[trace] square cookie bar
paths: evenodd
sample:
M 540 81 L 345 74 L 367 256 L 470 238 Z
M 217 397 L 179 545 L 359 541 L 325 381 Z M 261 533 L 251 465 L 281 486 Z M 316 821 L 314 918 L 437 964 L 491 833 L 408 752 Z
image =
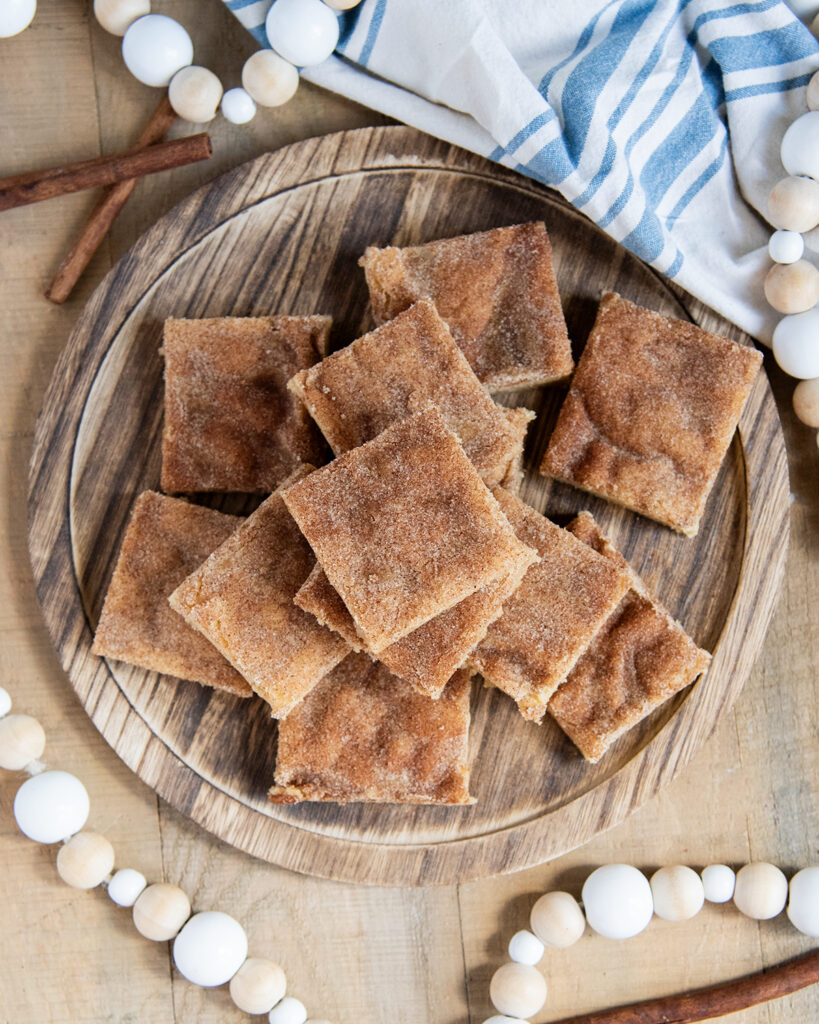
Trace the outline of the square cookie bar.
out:
M 386 429 L 373 440 L 345 454 L 283 491 L 283 499 L 316 555 L 329 580 L 342 599 L 370 653 L 378 656 L 384 649 L 486 585 L 520 571 L 537 559 L 537 553 L 519 541 L 493 496 L 481 480 L 454 433 L 433 406 Z
M 492 392 L 549 383 L 569 376 L 574 364 L 552 263 L 551 245 L 543 222 L 510 226 L 406 248 L 368 248 L 362 258 L 376 323 L 384 323 L 421 298 L 431 298 L 481 382 Z
M 515 408 L 501 408 L 516 436 L 516 443 L 515 452 L 505 475 L 500 484 L 505 490 L 513 494 L 518 494 L 524 478 L 524 465 L 525 443 L 529 425 L 536 417 L 535 412 L 523 407 Z
M 269 703 L 274 717 L 283 718 L 351 649 L 341 637 L 325 628 L 293 603 L 293 598 L 315 564 L 313 554 L 282 501 L 280 490 L 271 495 L 170 597 L 171 606 L 207 638 L 241 672 L 256 693 Z M 310 472 L 304 466 L 298 475 Z
M 520 452 L 520 424 L 510 419 L 482 387 L 432 303 L 424 299 L 393 320 L 308 369 L 295 375 L 290 388 L 300 397 L 337 455 L 364 444 L 393 423 L 432 403 L 439 409 L 451 429 L 456 433 L 482 478 L 491 486 L 504 480 L 513 471 Z
M 468 743 L 470 686 L 467 672 L 456 673 L 437 702 L 427 699 L 365 654 L 351 654 L 280 724 L 274 785 L 269 792 L 269 800 L 280 805 L 305 801 L 413 803 L 428 804 L 472 804 L 469 794 Z
M 631 574 L 633 584 L 566 679 L 549 701 L 549 711 L 588 761 L 597 761 L 617 738 L 694 680 L 708 667 L 712 656 L 699 648 L 683 629 L 648 592 L 640 579 L 602 533 L 591 515 L 583 511 L 569 525 L 567 529 L 591 548 Z
M 168 604 L 168 597 L 177 586 L 240 526 L 242 519 L 154 492 L 142 492 L 134 504 L 97 628 L 92 649 L 95 654 L 206 685 L 245 697 L 253 695 L 250 686 L 211 643 L 188 625 Z
M 605 294 L 542 463 L 541 472 L 639 512 L 691 537 L 697 533 L 705 504 L 763 358 L 759 352 L 705 331 L 690 323 L 663 317 L 633 304 L 612 293 Z
M 469 662 L 487 681 L 513 697 L 524 717 L 537 721 L 542 720 L 549 700 L 630 586 L 630 574 L 598 554 L 520 500 L 498 488 L 493 493 L 520 540 L 538 551 L 542 559 L 527 572 L 518 590 L 506 603 L 502 614 L 470 657 Z
M 163 347 L 165 360 L 165 416 L 162 447 L 161 487 L 166 491 L 228 491 L 270 493 L 302 462 L 322 463 L 327 451 L 308 414 L 287 388 L 287 382 L 298 370 L 313 365 L 327 352 L 331 318 L 323 316 L 267 316 L 250 318 L 170 319 L 165 322 Z

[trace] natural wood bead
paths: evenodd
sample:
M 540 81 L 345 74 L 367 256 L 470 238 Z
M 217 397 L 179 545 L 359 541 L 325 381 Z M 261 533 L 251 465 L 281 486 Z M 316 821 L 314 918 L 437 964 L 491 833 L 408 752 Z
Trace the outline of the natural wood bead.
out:
M 242 75 L 242 86 L 258 105 L 270 107 L 279 106 L 291 99 L 298 87 L 299 81 L 298 72 L 294 66 L 271 50 L 260 50 L 250 56 L 243 66 Z
M 651 876 L 650 882 L 654 903 L 654 913 L 662 919 L 677 922 L 688 920 L 696 915 L 702 908 L 704 901 L 704 887 L 699 875 L 692 869 L 684 865 L 673 865 L 661 868 Z
M 586 921 L 584 914 L 574 897 L 568 893 L 554 890 L 541 896 L 533 906 L 530 916 L 530 924 L 535 936 L 547 946 L 564 949 L 569 947 L 579 940 L 585 931 Z
M 268 959 L 251 957 L 247 959 L 230 981 L 229 989 L 232 1000 L 239 1009 L 249 1014 L 260 1014 L 267 1013 L 284 997 L 286 990 L 286 977 L 281 967 Z
M 504 964 L 495 972 L 490 983 L 490 999 L 495 1008 L 504 1014 L 517 1018 L 528 1018 L 538 1013 L 546 1001 L 547 987 L 545 980 L 538 970 L 534 967 L 511 962 Z
M 342 11 L 351 9 L 357 6 L 362 0 L 323 0 L 327 5 L 333 9 Z
M 767 920 L 776 916 L 784 909 L 788 894 L 788 883 L 786 877 L 780 869 L 772 864 L 761 862 L 744 865 L 737 873 L 734 896 L 734 902 L 738 909 L 748 917 L 757 920 Z
M 94 0 L 93 10 L 96 19 L 103 29 L 116 36 L 123 36 L 130 24 L 138 18 L 150 13 L 151 9 L 150 0 Z
M 0 719 L 0 769 L 19 771 L 42 756 L 45 748 L 46 738 L 43 728 L 37 720 L 30 716 L 22 714 L 11 714 Z
M 778 228 L 802 233 L 810 230 L 819 224 L 819 183 L 810 178 L 804 177 L 791 176 L 784 178 L 774 185 L 770 193 L 768 203 L 768 219 Z
M 810 427 L 819 428 L 819 378 L 801 381 L 795 388 L 792 401 L 795 414 L 800 421 Z
M 109 875 L 113 868 L 115 856 L 113 847 L 107 838 L 99 834 L 91 832 L 79 832 L 73 836 L 62 846 L 57 855 L 56 866 L 59 875 L 66 884 L 79 889 L 90 889 L 96 887 Z
M 178 116 L 192 123 L 207 123 L 215 117 L 222 97 L 222 86 L 218 77 L 210 70 L 202 66 L 190 65 L 179 70 L 171 80 L 168 92 L 169 101 Z
M 156 883 L 144 890 L 133 905 L 133 919 L 136 928 L 143 936 L 154 941 L 167 941 L 175 937 L 190 915 L 191 907 L 188 897 L 179 887 L 166 883 Z
M 804 312 L 812 308 L 819 300 L 819 270 L 806 260 L 799 260 L 791 264 L 776 264 L 769 271 L 765 279 L 764 286 L 765 297 L 772 307 L 783 314 L 794 314 Z
M 811 110 L 819 109 L 819 71 L 813 75 L 808 84 L 806 94 L 807 107 Z

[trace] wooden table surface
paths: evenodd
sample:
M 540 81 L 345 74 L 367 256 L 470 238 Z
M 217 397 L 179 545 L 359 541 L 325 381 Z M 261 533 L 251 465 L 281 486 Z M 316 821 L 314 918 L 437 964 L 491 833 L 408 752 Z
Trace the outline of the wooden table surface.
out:
M 560 887 L 577 893 L 589 869 L 606 862 L 625 861 L 649 870 L 666 863 L 773 861 L 789 872 L 819 859 L 817 704 L 819 672 L 819 458 L 814 433 L 795 421 L 790 402 L 793 384 L 766 358 L 786 434 L 794 499 L 789 564 L 780 603 L 760 659 L 731 715 L 679 779 L 620 826 L 560 860 L 519 874 L 449 888 L 408 890 L 341 885 L 297 875 L 259 862 L 222 844 L 157 799 L 116 757 L 93 728 L 59 668 L 35 600 L 26 547 L 26 477 L 34 424 L 53 365 L 81 307 L 103 275 L 146 228 L 194 188 L 243 160 L 301 138 L 385 121 L 378 115 L 304 84 L 293 102 L 278 110 L 262 110 L 248 127 L 213 122 L 214 159 L 142 182 L 68 304 L 56 308 L 42 297 L 53 271 L 97 198 L 84 193 L 5 213 L 0 218 L 0 421 L 3 501 L 0 505 L 0 679 L 20 710 L 38 716 L 47 731 L 46 761 L 74 772 L 87 784 L 92 804 L 90 826 L 105 833 L 116 847 L 118 863 L 183 886 L 197 909 L 224 909 L 244 922 L 253 952 L 282 963 L 291 989 L 314 1015 L 337 1023 L 478 1024 L 491 1014 L 487 985 L 512 933 L 527 924 L 528 910 L 539 891 Z M 120 1022 L 212 1024 L 249 1019 L 234 1009 L 225 989 L 202 991 L 183 980 L 171 966 L 169 945 L 146 942 L 133 929 L 128 912 L 115 907 L 101 892 L 70 891 L 55 875 L 54 848 L 35 846 L 16 832 L 10 809 L 20 777 L 0 775 L 0 1020 L 3 1024 Z M 35 23 L 22 36 L 0 41 L 0 176 L 127 148 L 158 98 L 125 72 L 116 40 L 97 28 L 83 0 L 41 0 Z M 621 944 L 590 935 L 570 951 L 548 953 L 542 964 L 551 995 L 537 1022 L 711 983 L 760 969 L 811 948 L 812 940 L 796 934 L 785 917 L 755 924 L 730 907 L 708 906 L 691 922 L 675 925 L 655 920 L 644 934 Z M 214 69 L 228 86 L 238 85 L 242 62 L 256 46 L 217 0 L 167 0 L 157 8 L 179 19 L 192 32 L 198 61 Z M 737 1024 L 779 1024 L 819 1020 L 819 986 L 730 1018 Z

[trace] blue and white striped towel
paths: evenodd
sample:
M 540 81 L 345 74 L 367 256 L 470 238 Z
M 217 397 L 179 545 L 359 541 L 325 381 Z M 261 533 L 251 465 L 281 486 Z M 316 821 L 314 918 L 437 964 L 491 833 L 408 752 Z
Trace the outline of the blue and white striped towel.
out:
M 770 230 L 763 219 L 770 187 L 783 176 L 778 147 L 787 125 L 806 110 L 804 86 L 819 65 L 819 44 L 782 0 L 496 0 L 369 0 L 341 16 L 341 37 L 335 56 L 303 72 L 306 79 L 422 130 L 490 158 L 553 187 L 633 252 L 753 335 L 768 343 L 776 318 L 765 301 L 761 285 L 769 264 L 766 248 Z M 263 22 L 271 0 L 224 0 L 262 45 L 267 45 Z

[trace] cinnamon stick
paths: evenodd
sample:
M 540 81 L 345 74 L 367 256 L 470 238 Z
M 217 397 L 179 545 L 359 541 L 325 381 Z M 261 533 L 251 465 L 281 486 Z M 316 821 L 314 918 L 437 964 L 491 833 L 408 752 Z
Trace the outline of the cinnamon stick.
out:
M 210 138 L 207 132 L 151 146 L 136 152 L 103 156 L 66 166 L 25 173 L 0 179 L 0 211 L 44 200 L 89 188 L 113 184 L 120 181 L 166 170 L 208 158 L 213 153 Z
M 562 1019 L 551 1024 L 689 1024 L 727 1015 L 789 994 L 819 981 L 819 949 L 813 951 L 755 974 L 680 995 L 649 1000 L 613 1009 Z
M 94 209 L 76 242 L 65 256 L 44 295 L 54 303 L 61 303 L 65 301 L 137 185 L 138 178 L 130 178 L 117 183 L 107 189 Z M 166 93 L 151 114 L 131 151 L 135 152 L 162 141 L 177 118 Z

